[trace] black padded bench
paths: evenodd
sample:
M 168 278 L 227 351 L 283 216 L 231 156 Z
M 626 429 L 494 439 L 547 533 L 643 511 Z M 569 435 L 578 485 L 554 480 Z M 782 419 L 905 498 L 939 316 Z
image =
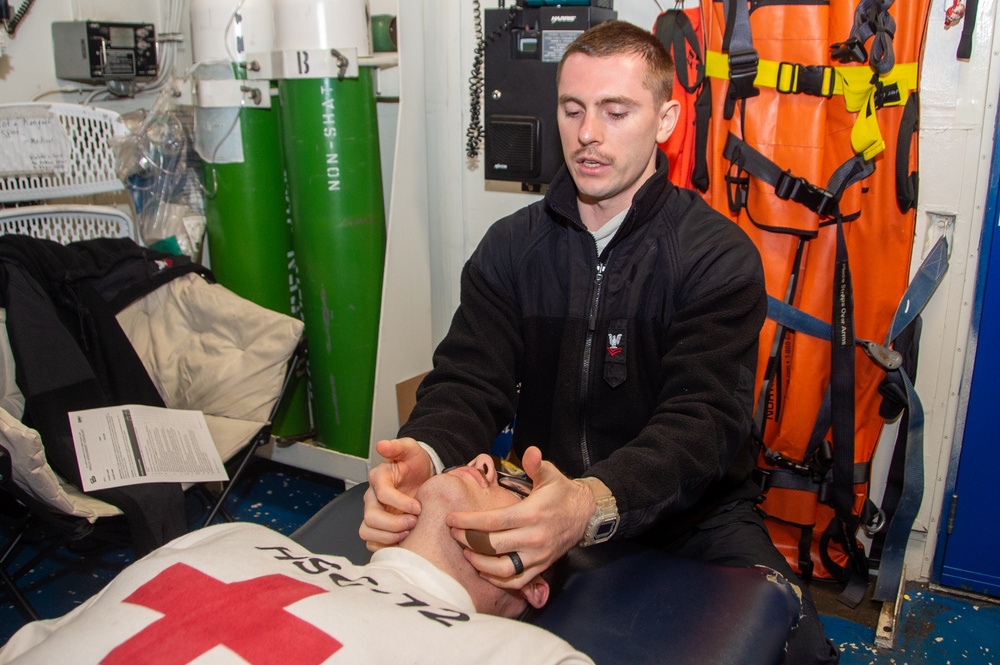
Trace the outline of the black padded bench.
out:
M 532 622 L 558 635 L 593 658 L 597 664 L 744 665 L 772 665 L 780 660 L 788 635 L 796 624 L 801 603 L 790 583 L 767 569 L 721 567 L 680 559 L 660 551 L 626 542 L 615 542 L 584 549 L 576 548 L 567 555 L 564 581 Z M 313 552 L 345 556 L 357 565 L 368 562 L 370 555 L 357 533 L 363 515 L 363 495 L 368 484 L 360 484 L 339 495 L 291 536 Z

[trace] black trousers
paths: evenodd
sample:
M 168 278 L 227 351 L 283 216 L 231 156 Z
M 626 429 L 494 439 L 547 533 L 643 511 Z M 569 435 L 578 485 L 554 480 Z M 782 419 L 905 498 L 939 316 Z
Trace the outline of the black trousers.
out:
M 827 638 L 809 591 L 798 579 L 771 541 L 762 518 L 751 501 L 738 501 L 718 508 L 677 543 L 666 549 L 677 556 L 713 564 L 742 567 L 762 565 L 772 568 L 800 588 L 802 595 L 802 613 L 797 627 L 789 640 L 784 661 L 786 665 L 832 664 L 839 663 L 839 648 Z

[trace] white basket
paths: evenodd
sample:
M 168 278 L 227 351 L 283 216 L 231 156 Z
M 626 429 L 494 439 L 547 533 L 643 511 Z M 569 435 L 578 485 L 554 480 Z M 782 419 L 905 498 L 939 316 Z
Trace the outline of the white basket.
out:
M 9 234 L 19 234 L 51 240 L 64 244 L 77 241 L 103 237 L 126 237 L 138 241 L 134 223 L 129 215 L 113 207 L 76 205 L 53 205 L 51 206 L 32 206 L 4 210 L 0 210 L 0 235 Z
M 61 103 L 14 103 L 0 105 L 0 111 L 6 114 L 17 114 L 21 108 L 26 115 L 51 114 L 56 117 L 68 136 L 71 146 L 68 162 L 61 171 L 28 175 L 12 175 L 0 174 L 0 202 L 26 201 L 91 194 L 121 190 L 125 187 L 115 174 L 115 162 L 111 144 L 112 137 L 125 136 L 129 133 L 119 114 L 113 111 L 75 104 Z M 8 150 L 11 146 L 4 146 L 4 139 L 0 137 L 0 150 Z

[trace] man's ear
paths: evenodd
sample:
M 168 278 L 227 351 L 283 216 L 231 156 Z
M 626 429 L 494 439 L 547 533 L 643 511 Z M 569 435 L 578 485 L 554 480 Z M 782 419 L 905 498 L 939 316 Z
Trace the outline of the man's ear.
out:
M 657 143 L 664 143 L 673 132 L 679 119 L 680 113 L 680 102 L 676 100 L 665 100 L 660 108 L 659 119 L 659 124 L 657 134 Z
M 546 603 L 550 594 L 550 585 L 540 574 L 521 589 L 521 593 L 527 602 L 536 609 L 542 608 Z

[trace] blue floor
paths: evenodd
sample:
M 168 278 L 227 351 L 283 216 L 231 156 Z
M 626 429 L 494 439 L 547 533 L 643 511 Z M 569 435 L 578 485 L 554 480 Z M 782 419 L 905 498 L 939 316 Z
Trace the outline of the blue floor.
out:
M 926 585 L 911 584 L 904 596 L 897 632 L 897 644 L 893 650 L 874 648 L 875 629 L 838 617 L 822 616 L 827 634 L 841 647 L 841 665 L 876 665 L 933 664 L 1000 665 L 1000 604 L 970 600 L 929 589 Z
M 842 665 L 903 665 L 907 664 L 1000 665 L 1000 605 L 966 600 L 928 589 L 925 585 L 912 585 L 904 599 L 895 649 L 875 649 L 874 628 L 837 616 L 821 616 L 827 633 L 842 649 Z M 99 590 L 122 568 L 134 559 L 129 549 L 118 547 L 82 552 L 64 548 L 44 563 L 36 556 L 30 541 L 10 568 L 19 574 L 19 584 L 42 617 L 61 616 Z M 342 482 L 258 459 L 248 471 L 247 480 L 235 488 L 226 507 L 235 519 L 263 524 L 283 533 L 291 533 L 344 488 Z M 0 590 L 0 645 L 25 621 L 23 615 Z M 192 524 L 196 523 L 200 508 L 195 498 L 189 498 Z M 0 543 L 7 542 L 8 533 L 0 528 Z

